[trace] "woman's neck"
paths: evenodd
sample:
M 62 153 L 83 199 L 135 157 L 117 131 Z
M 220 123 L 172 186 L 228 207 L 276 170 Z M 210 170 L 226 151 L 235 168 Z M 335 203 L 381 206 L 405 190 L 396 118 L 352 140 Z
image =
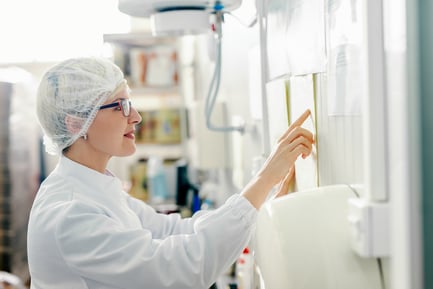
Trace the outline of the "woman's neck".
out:
M 104 174 L 106 172 L 106 168 L 110 157 L 95 151 L 90 151 L 87 146 L 82 146 L 78 143 L 75 143 L 63 154 L 68 158 L 80 164 Z

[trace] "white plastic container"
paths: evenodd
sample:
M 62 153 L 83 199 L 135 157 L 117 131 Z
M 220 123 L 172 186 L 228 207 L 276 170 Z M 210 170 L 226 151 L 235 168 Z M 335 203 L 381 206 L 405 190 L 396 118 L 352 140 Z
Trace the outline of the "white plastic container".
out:
M 147 171 L 149 192 L 150 194 L 150 199 L 151 203 L 158 204 L 164 202 L 168 197 L 168 188 L 165 175 L 165 171 L 163 166 L 163 162 L 161 158 L 156 156 L 153 156 L 148 159 L 148 166 Z
M 250 250 L 247 246 L 238 259 L 236 266 L 236 273 L 238 281 L 238 289 L 252 289 L 253 283 L 253 278 L 254 274 L 253 270 L 254 260 Z

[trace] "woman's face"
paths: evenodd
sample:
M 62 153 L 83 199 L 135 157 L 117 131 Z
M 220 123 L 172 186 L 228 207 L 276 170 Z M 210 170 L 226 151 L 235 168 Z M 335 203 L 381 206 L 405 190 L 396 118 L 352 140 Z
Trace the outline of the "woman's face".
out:
M 87 133 L 88 137 L 87 141 L 94 151 L 110 157 L 113 156 L 127 156 L 133 154 L 136 150 L 134 133 L 136 124 L 138 124 L 142 119 L 140 115 L 135 108 L 131 107 L 130 113 L 129 117 L 125 117 L 121 108 L 118 106 L 99 110 L 92 124 L 89 128 Z M 125 99 L 129 100 L 129 93 L 127 87 L 105 102 L 104 105 L 116 102 L 121 99 Z

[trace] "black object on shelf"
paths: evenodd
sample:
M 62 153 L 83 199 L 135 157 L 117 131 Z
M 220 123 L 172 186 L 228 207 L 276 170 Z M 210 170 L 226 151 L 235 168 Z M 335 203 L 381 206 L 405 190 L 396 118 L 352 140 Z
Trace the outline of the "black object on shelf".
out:
M 184 207 L 188 205 L 188 197 L 190 190 L 193 194 L 193 201 L 191 205 L 194 213 L 197 209 L 196 208 L 201 206 L 197 202 L 199 190 L 196 186 L 189 181 L 188 174 L 188 166 L 186 161 L 182 159 L 176 163 L 176 204 L 179 206 Z
M 10 237 L 11 223 L 11 207 L 10 203 L 11 197 L 11 193 L 9 161 L 10 140 L 9 137 L 9 120 L 12 88 L 12 84 L 4 82 L 0 82 L 0 141 L 0 175 L 1 173 L 0 182 L 0 206 L 2 217 L 2 226 L 0 229 L 0 271 L 11 271 L 11 241 Z

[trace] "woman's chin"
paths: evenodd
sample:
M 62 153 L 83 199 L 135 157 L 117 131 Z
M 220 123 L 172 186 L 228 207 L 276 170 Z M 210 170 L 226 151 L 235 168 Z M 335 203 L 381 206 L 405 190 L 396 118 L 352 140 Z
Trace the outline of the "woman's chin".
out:
M 136 151 L 136 147 L 135 142 L 133 145 L 129 146 L 120 152 L 118 153 L 120 154 L 116 154 L 116 156 L 121 157 L 125 157 L 133 155 Z

